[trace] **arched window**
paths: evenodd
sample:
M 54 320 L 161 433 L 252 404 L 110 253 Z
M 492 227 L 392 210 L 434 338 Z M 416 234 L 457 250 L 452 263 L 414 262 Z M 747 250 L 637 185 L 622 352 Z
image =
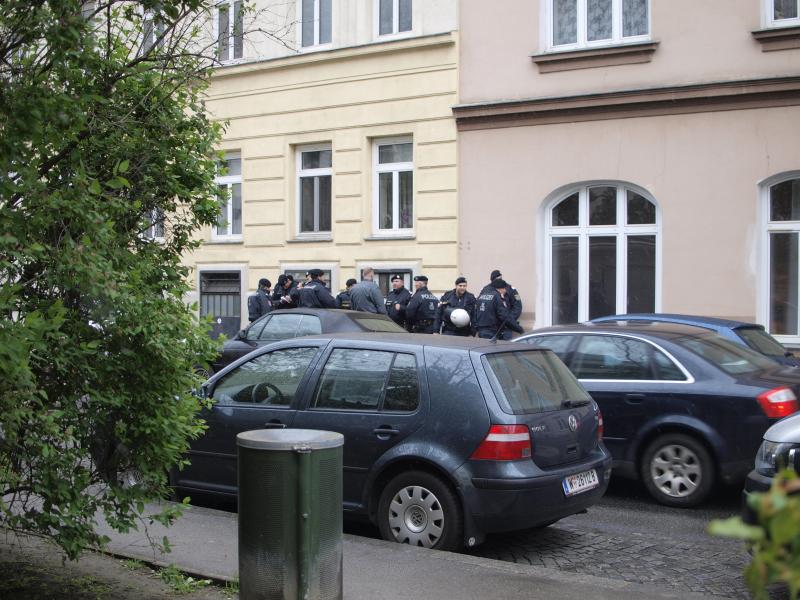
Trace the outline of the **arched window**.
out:
M 570 190 L 550 205 L 547 216 L 547 245 L 548 281 L 546 302 L 549 321 L 553 324 L 573 323 L 611 314 L 631 312 L 655 312 L 658 307 L 658 208 L 652 200 L 630 186 L 613 183 L 597 183 Z
M 798 304 L 800 280 L 799 274 L 800 264 L 799 256 L 800 218 L 800 175 L 795 174 L 793 178 L 786 178 L 767 187 L 767 242 L 766 249 L 768 260 L 768 300 L 767 304 L 769 329 L 772 334 L 780 336 L 794 336 L 794 340 L 787 338 L 782 341 L 795 342 L 800 339 L 800 314 L 798 310 Z

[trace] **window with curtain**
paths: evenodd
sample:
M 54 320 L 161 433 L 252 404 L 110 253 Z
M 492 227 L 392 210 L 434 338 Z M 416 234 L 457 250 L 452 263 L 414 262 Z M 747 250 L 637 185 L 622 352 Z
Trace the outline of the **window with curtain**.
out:
M 380 36 L 397 34 L 412 31 L 412 0 L 377 0 L 378 13 L 377 18 L 378 35 Z
M 332 4 L 333 0 L 300 0 L 300 29 L 301 47 L 306 48 L 332 43 Z
M 766 22 L 768 26 L 777 27 L 800 26 L 800 0 L 763 0 L 765 3 L 764 9 L 766 14 Z
M 378 234 L 409 234 L 413 228 L 413 144 L 411 139 L 379 140 L 375 145 L 375 229 Z
M 298 196 L 299 200 L 298 235 L 310 234 L 331 233 L 331 193 L 332 171 L 332 151 L 329 145 L 302 147 L 298 149 L 297 167 L 298 171 Z
M 217 5 L 217 51 L 220 62 L 225 62 L 243 58 L 244 33 L 243 12 L 243 0 L 238 0 L 224 1 Z
M 220 213 L 212 235 L 213 239 L 241 239 L 242 235 L 242 171 L 241 156 L 237 153 L 228 153 L 225 157 L 224 163 L 220 165 L 220 172 L 216 179 L 217 186 L 220 203 Z
M 620 184 L 599 183 L 580 187 L 564 195 L 551 206 L 548 212 L 547 237 L 550 276 L 548 282 L 549 319 L 552 324 L 574 323 L 612 314 L 631 312 L 654 312 L 656 308 L 658 234 L 657 211 L 655 203 L 637 191 Z
M 768 270 L 768 316 L 770 334 L 781 336 L 800 336 L 800 313 L 798 309 L 798 300 L 800 296 L 800 244 L 798 240 L 800 236 L 800 178 L 793 178 L 775 184 L 769 187 L 768 194 L 767 248 L 769 265 Z
M 645 41 L 650 37 L 650 0 L 547 0 L 550 16 L 548 20 L 550 37 L 549 48 L 556 50 L 574 49 Z

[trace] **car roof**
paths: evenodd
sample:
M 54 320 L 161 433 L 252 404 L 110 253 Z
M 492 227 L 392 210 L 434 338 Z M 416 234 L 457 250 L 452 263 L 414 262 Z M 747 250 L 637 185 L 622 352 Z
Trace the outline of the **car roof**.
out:
M 758 324 L 736 320 L 702 316 L 671 313 L 633 313 L 631 314 L 622 314 L 591 320 L 595 323 L 607 322 L 617 320 L 649 320 L 679 323 L 706 327 L 715 329 L 726 328 L 724 329 L 753 328 L 764 329 L 764 327 Z
M 611 321 L 598 323 L 591 322 L 550 327 L 536 330 L 522 337 L 526 338 L 533 335 L 549 333 L 585 333 L 589 332 L 606 333 L 625 333 L 655 337 L 661 339 L 669 339 L 691 335 L 700 335 L 709 333 L 708 329 L 703 327 L 670 322 L 652 321 Z
M 405 333 L 379 332 L 349 332 L 347 333 L 327 333 L 308 336 L 292 339 L 299 340 L 328 340 L 362 342 L 371 342 L 386 343 L 394 345 L 418 346 L 485 351 L 493 351 L 498 348 L 510 351 L 518 351 L 519 347 L 505 341 L 492 342 L 487 339 L 471 337 Z

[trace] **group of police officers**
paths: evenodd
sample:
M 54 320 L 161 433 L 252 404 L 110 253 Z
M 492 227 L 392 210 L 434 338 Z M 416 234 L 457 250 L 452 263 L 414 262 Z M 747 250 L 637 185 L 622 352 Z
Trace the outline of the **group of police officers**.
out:
M 346 289 L 334 298 L 326 286 L 324 272 L 318 269 L 309 269 L 304 282 L 295 282 L 291 275 L 281 274 L 273 291 L 269 279 L 260 279 L 257 292 L 248 299 L 249 318 L 251 322 L 274 309 L 299 307 L 348 309 L 387 315 L 396 323 L 410 332 L 462 336 L 477 336 L 481 338 L 509 340 L 513 332 L 524 333 L 519 321 L 522 310 L 522 303 L 518 292 L 503 279 L 500 270 L 492 271 L 489 282 L 477 297 L 467 290 L 467 281 L 463 276 L 456 279 L 454 288 L 438 298 L 427 289 L 427 276 L 419 275 L 414 277 L 414 294 L 405 288 L 403 279 L 399 274 L 391 277 L 391 289 L 385 299 L 374 281 L 374 270 L 368 267 L 362 271 L 362 282 L 350 278 L 346 283 Z M 459 318 L 452 315 L 458 309 L 465 311 L 469 319 Z

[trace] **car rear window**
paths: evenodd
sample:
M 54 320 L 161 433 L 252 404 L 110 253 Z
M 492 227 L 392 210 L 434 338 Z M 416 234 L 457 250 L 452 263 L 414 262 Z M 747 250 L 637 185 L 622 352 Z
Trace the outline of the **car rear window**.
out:
M 678 344 L 699 355 L 704 359 L 730 374 L 750 373 L 776 367 L 776 362 L 744 346 L 731 342 L 716 334 L 708 334 L 696 336 L 688 336 L 674 340 Z
M 527 414 L 558 410 L 565 400 L 583 400 L 590 401 L 590 397 L 570 371 L 551 350 L 507 352 L 487 354 L 482 357 L 482 362 L 495 394 L 505 412 L 516 414 Z
M 786 354 L 786 350 L 781 344 L 765 331 L 759 328 L 737 328 L 735 332 L 749 347 L 763 354 L 782 357 Z
M 354 317 L 353 320 L 362 328 L 367 331 L 376 332 L 394 332 L 405 333 L 405 330 L 390 319 L 384 319 L 372 317 Z

